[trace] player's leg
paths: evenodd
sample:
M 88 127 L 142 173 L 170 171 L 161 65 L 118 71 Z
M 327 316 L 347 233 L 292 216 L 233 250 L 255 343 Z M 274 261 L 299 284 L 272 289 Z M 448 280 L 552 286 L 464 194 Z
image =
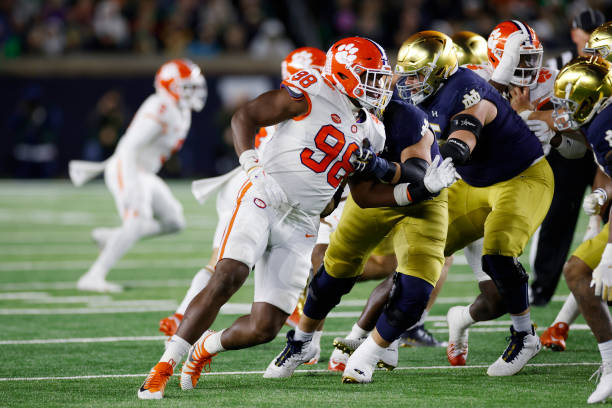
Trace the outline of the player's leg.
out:
M 552 324 L 541 334 L 540 339 L 543 346 L 554 351 L 564 351 L 566 348 L 566 341 L 569 335 L 569 330 L 570 326 L 580 314 L 577 302 L 574 295 L 570 293 L 564 302 L 559 312 L 556 316 Z
M 486 218 L 482 260 L 483 270 L 490 276 L 502 297 L 506 310 L 510 314 L 512 322 L 510 343 L 505 351 L 489 368 L 487 372 L 492 376 L 506 376 L 516 374 L 542 347 L 531 322 L 528 295 L 528 276 L 518 259 L 529 239 L 546 215 L 552 196 L 554 182 L 551 169 L 546 160 L 542 160 L 524 171 L 517 177 L 484 189 L 489 194 L 492 210 Z
M 190 350 L 189 368 L 194 372 L 209 364 L 214 353 L 208 352 L 221 346 L 219 336 L 213 336 L 207 330 L 214 321 L 220 309 L 243 284 L 255 263 L 265 252 L 270 232 L 270 224 L 276 221 L 271 209 L 258 207 L 254 202 L 254 197 L 250 182 L 243 187 L 237 201 L 231 221 L 226 228 L 219 254 L 219 261 L 216 266 L 216 271 L 204 289 L 196 295 L 189 305 L 175 335 L 172 336 L 158 364 L 152 370 L 148 377 L 158 375 L 157 370 L 160 365 L 167 371 L 169 365 L 172 370 Z M 142 399 L 163 398 L 163 389 L 151 391 L 146 385 L 151 382 L 146 380 L 137 395 Z M 191 347 L 202 336 L 197 347 Z
M 388 347 L 408 328 L 418 322 L 426 307 L 434 287 L 439 278 L 444 260 L 444 247 L 448 224 L 447 194 L 444 190 L 438 197 L 433 200 L 424 202 L 411 208 L 403 219 L 395 227 L 393 236 L 395 252 L 397 256 L 398 266 L 389 298 L 382 313 L 378 319 L 375 328 L 366 339 L 349 358 L 343 376 L 343 382 L 370 382 L 374 368 L 378 363 Z
M 598 386 L 588 400 L 589 403 L 604 402 L 612 393 L 612 318 L 607 304 L 600 297 L 593 294 L 593 289 L 590 285 L 593 269 L 599 264 L 603 250 L 608 240 L 608 233 L 609 227 L 607 223 L 594 239 L 582 243 L 570 258 L 564 268 L 564 274 L 567 284 L 574 295 L 579 306 L 580 311 L 585 319 L 595 337 L 602 358 L 601 375 Z
M 113 196 L 119 213 L 123 217 L 122 225 L 118 228 L 113 229 L 95 262 L 85 274 L 77 281 L 77 289 L 101 292 L 117 292 L 122 290 L 121 286 L 106 281 L 107 274 L 115 264 L 134 244 L 151 230 L 156 230 L 158 224 L 152 219 L 151 192 L 143 178 L 143 174 L 133 175 L 138 179 L 133 188 L 139 191 L 125 191 L 117 161 L 110 161 L 105 171 L 105 182 Z
M 147 183 L 150 187 L 152 196 L 152 202 L 153 216 L 160 224 L 160 230 L 159 234 L 166 234 L 179 232 L 185 228 L 185 219 L 182 206 L 178 200 L 174 197 L 165 182 L 155 174 L 147 174 Z

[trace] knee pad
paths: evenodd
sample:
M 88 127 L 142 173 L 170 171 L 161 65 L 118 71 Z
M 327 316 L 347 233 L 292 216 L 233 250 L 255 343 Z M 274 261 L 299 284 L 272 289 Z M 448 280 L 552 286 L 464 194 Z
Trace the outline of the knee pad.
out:
M 324 319 L 327 315 L 340 301 L 342 296 L 351 290 L 358 277 L 348 278 L 335 278 L 329 275 L 325 269 L 324 264 L 322 264 L 318 271 L 309 284 L 307 297 L 303 312 L 306 316 L 312 319 L 320 320 Z
M 483 271 L 490 276 L 504 300 L 507 307 L 508 312 L 514 314 L 523 312 L 529 306 L 528 299 L 527 286 L 529 277 L 525 270 L 517 258 L 507 256 L 495 255 L 483 255 L 482 260 Z
M 377 330 L 383 339 L 390 342 L 398 338 L 401 333 L 418 322 L 427 305 L 430 296 L 434 286 L 420 278 L 396 272 L 394 276 L 394 282 L 386 305 L 382 314 L 379 318 L 376 325 Z

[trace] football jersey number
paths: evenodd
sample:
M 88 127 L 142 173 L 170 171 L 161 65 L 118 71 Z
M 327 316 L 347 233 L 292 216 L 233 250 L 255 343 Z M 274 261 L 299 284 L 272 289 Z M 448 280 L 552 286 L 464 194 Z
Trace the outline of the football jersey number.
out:
M 300 155 L 302 163 L 316 173 L 321 173 L 327 170 L 332 162 L 339 156 L 343 149 L 346 142 L 343 133 L 331 125 L 324 125 L 314 137 L 315 145 L 320 152 L 325 154 L 319 161 L 313 159 L 314 151 L 308 148 L 304 148 Z M 337 188 L 345 175 L 351 172 L 353 168 L 349 161 L 351 155 L 359 146 L 355 143 L 351 143 L 346 150 L 341 160 L 337 161 L 330 169 L 327 175 L 327 181 L 332 187 Z M 339 173 L 342 168 L 345 172 L 340 175 Z
M 292 77 L 292 80 L 297 81 L 298 81 L 300 85 L 306 88 L 313 84 L 317 82 L 317 78 L 314 75 L 310 74 L 306 71 L 301 71 L 297 73 Z

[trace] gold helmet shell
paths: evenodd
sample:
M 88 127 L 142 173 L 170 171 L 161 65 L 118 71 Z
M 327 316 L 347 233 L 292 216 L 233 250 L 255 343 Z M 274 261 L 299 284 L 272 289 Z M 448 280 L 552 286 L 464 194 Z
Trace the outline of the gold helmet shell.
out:
M 612 94 L 612 64 L 596 55 L 588 57 L 578 57 L 568 63 L 559 73 L 554 84 L 554 94 L 551 100 L 554 105 L 553 119 L 557 130 L 576 129 L 590 121 L 594 115 L 603 109 L 610 101 Z
M 470 31 L 459 31 L 452 36 L 451 38 L 454 44 L 459 65 L 472 64 L 486 64 L 488 60 L 488 54 L 487 40 L 478 34 Z
M 597 55 L 611 62 L 612 62 L 612 21 L 605 23 L 598 27 L 591 33 L 590 37 L 583 50 L 587 54 Z
M 439 31 L 421 31 L 409 37 L 401 46 L 398 55 L 395 71 L 400 77 L 397 83 L 397 87 L 400 97 L 410 101 L 414 104 L 418 104 L 437 91 L 443 82 L 456 72 L 458 65 L 457 56 L 451 38 Z

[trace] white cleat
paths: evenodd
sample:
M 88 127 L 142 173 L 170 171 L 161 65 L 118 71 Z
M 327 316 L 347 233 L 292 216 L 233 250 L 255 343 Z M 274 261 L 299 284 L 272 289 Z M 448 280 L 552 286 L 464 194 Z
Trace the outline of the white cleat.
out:
M 398 361 L 399 339 L 397 339 L 387 347 L 377 363 L 376 366 L 390 371 L 397 367 Z M 354 339 L 342 338 L 334 338 L 333 344 L 335 348 L 351 356 L 354 351 L 367 339 L 365 338 Z
M 468 343 L 469 329 L 462 324 L 462 318 L 461 318 L 463 311 L 468 306 L 455 306 L 450 308 L 447 314 L 447 320 L 449 332 L 449 337 L 447 349 L 447 356 L 449 363 L 453 366 L 465 366 L 468 354 Z
M 78 290 L 83 291 L 90 291 L 102 293 L 118 293 L 123 291 L 123 287 L 117 284 L 109 282 L 103 279 L 92 278 L 84 274 L 78 281 L 76 286 Z
M 316 356 L 316 348 L 311 346 L 312 341 L 304 342 L 294 340 L 295 330 L 290 330 L 287 334 L 287 344 L 281 353 L 276 357 L 272 361 L 268 366 L 263 376 L 265 378 L 285 378 L 290 377 L 299 365 L 307 363 Z
M 599 382 L 594 392 L 590 396 L 587 401 L 587 403 L 591 404 L 600 402 L 602 403 L 606 401 L 606 399 L 612 395 L 612 363 L 602 363 L 599 369 L 595 372 L 591 378 L 594 376 L 598 377 Z
M 503 354 L 488 368 L 487 373 L 490 376 L 510 376 L 519 372 L 542 348 L 540 340 L 535 331 L 533 324 L 529 332 L 516 332 L 513 326 L 510 327 L 511 335 L 509 344 Z
M 335 347 L 329 359 L 328 368 L 329 371 L 334 371 L 343 372 L 346 367 L 346 363 L 349 357 L 349 355 L 336 348 Z

